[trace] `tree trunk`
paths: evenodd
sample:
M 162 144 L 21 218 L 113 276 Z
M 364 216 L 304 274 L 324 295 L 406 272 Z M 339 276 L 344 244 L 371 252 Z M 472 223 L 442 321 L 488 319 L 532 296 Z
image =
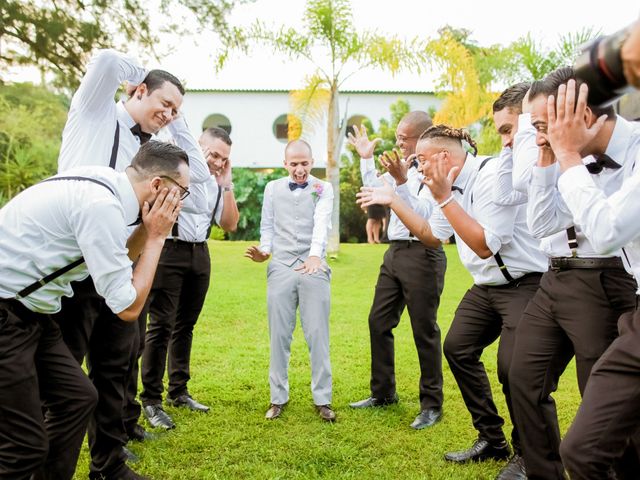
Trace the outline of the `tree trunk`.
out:
M 331 86 L 327 123 L 327 162 L 326 171 L 327 181 L 330 182 L 333 188 L 334 196 L 332 218 L 332 227 L 329 233 L 328 239 L 327 252 L 327 256 L 336 256 L 339 250 L 340 240 L 340 182 L 339 151 L 342 143 L 340 137 L 338 91 L 335 81 Z

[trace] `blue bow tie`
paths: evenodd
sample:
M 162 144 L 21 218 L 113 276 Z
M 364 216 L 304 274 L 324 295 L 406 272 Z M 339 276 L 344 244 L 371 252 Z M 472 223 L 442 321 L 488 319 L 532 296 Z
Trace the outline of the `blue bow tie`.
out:
M 308 182 L 304 182 L 303 184 L 299 184 L 294 182 L 289 182 L 289 187 L 291 191 L 294 191 L 299 188 L 302 189 L 306 188 L 308 186 Z

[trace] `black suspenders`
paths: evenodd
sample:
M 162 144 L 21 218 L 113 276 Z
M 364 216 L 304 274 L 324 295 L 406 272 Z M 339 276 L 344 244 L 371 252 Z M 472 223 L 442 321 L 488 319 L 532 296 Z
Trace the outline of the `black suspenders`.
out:
M 218 189 L 216 201 L 211 218 L 208 229 L 207 228 L 206 238 L 208 239 L 210 236 L 213 224 L 215 221 L 216 214 L 218 209 L 222 194 L 222 188 L 218 185 Z M 172 236 L 176 239 L 179 237 L 178 222 L 176 221 L 172 228 Z
M 15 295 L 15 299 L 20 299 L 25 297 L 64 274 L 85 262 L 81 256 L 80 258 L 71 263 L 52 272 L 41 279 L 34 282 L 21 290 Z M 70 180 L 71 181 L 88 181 L 102 186 L 115 195 L 115 193 L 111 187 L 99 180 L 93 178 L 76 176 L 64 176 L 62 177 L 54 177 L 43 180 L 41 183 L 52 181 Z
M 515 280 L 512 276 L 508 270 L 501 257 L 499 252 L 496 252 L 493 256 L 495 260 L 499 267 L 500 271 L 504 277 L 508 282 L 512 282 Z M 497 157 L 488 157 L 482 161 L 478 170 L 479 171 L 486 165 L 488 161 Z M 473 204 L 473 196 L 471 201 Z

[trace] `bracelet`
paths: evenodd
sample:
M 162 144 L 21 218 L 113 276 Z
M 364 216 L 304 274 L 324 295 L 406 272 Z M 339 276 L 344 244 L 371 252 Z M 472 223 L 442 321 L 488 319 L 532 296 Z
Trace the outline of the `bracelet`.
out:
M 230 183 L 230 185 L 223 187 L 222 188 L 223 192 L 233 191 L 234 189 L 234 184 L 232 183 Z
M 437 204 L 437 206 L 441 209 L 450 203 L 454 200 L 454 197 L 452 193 L 450 196 L 441 203 Z

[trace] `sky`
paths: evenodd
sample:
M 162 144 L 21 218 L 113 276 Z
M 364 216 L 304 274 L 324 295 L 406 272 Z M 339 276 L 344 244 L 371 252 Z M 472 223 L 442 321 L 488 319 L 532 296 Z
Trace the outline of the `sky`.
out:
M 495 0 L 351 0 L 354 29 L 408 38 L 417 37 L 426 39 L 436 37 L 438 29 L 445 25 L 472 30 L 472 40 L 483 46 L 498 44 L 506 45 L 529 32 L 545 48 L 553 48 L 559 41 L 561 35 L 591 26 L 605 34 L 613 33 L 639 17 L 640 5 L 634 0 L 536 0 L 530 2 Z M 213 33 L 178 38 L 174 35 L 162 35 L 160 50 L 168 53 L 159 60 L 147 60 L 146 65 L 150 68 L 164 68 L 184 80 L 188 89 L 210 88 L 215 89 L 294 89 L 303 86 L 305 77 L 313 73 L 313 64 L 275 56 L 267 46 L 255 46 L 249 58 L 236 53 L 221 72 L 215 72 L 214 61 L 219 42 Z M 237 6 L 229 17 L 229 24 L 236 26 L 249 26 L 257 19 L 269 26 L 278 27 L 282 25 L 300 28 L 305 5 L 304 0 L 258 0 L 252 3 Z M 434 75 L 427 71 L 420 74 L 400 73 L 394 77 L 388 72 L 372 69 L 356 73 L 342 88 L 349 90 L 431 91 L 434 85 Z M 12 77 L 16 80 L 30 79 L 36 82 L 33 73 L 22 71 Z M 161 22 L 162 18 L 152 15 L 152 22 Z M 130 54 L 144 58 L 138 51 Z

